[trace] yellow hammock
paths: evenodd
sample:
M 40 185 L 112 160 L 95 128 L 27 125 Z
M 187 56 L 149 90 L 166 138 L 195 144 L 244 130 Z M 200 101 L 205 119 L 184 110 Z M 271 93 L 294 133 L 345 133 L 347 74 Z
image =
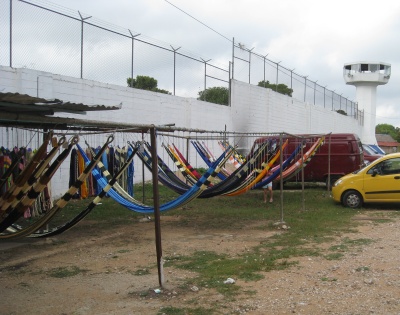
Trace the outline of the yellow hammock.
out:
M 225 194 L 225 195 L 230 196 L 236 196 L 244 193 L 251 189 L 253 187 L 266 176 L 268 172 L 271 167 L 279 157 L 280 155 L 281 150 L 278 150 L 274 157 L 266 164 L 263 163 L 262 167 L 263 166 L 265 165 L 264 169 L 259 173 L 253 181 L 245 187 L 239 190 L 232 193 Z M 287 139 L 284 144 L 282 146 L 282 152 L 288 143 Z

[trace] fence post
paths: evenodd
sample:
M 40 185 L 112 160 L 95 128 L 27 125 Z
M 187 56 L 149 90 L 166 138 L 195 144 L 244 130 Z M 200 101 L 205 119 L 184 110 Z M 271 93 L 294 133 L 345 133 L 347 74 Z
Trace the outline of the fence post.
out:
M 268 54 L 264 56 L 263 55 L 264 62 L 263 67 L 264 65 L 263 70 L 264 80 L 263 78 L 264 85 L 264 89 L 266 86 L 266 80 L 265 82 L 266 76 L 266 69 L 265 71 L 266 58 L 268 55 Z
M 232 67 L 232 79 L 234 79 L 234 49 L 235 45 L 234 38 L 233 36 L 232 45 L 232 63 L 231 61 Z
M 176 84 L 175 86 L 176 74 L 176 51 L 180 49 L 182 47 L 180 47 L 176 49 L 170 45 L 173 50 L 174 54 L 174 71 L 173 78 L 174 76 L 173 83 L 173 91 L 174 91 L 173 95 L 175 95 L 175 88 Z
M 132 41 L 131 46 L 131 82 L 130 87 L 134 86 L 133 85 L 133 72 L 134 56 L 134 40 L 136 36 L 142 35 L 140 33 L 135 35 L 133 35 L 129 28 L 128 30 L 131 36 Z
M 304 76 L 305 81 L 304 94 L 304 102 L 306 102 L 306 96 L 307 82 L 307 77 L 309 76 Z
M 248 50 L 249 52 L 249 84 L 251 84 L 251 56 L 252 50 L 255 48 L 253 47 L 252 49 Z
M 81 58 L 80 73 L 80 77 L 82 80 L 83 76 L 83 31 L 84 21 L 87 19 L 91 18 L 91 16 L 84 18 L 82 16 L 79 10 L 78 12 L 81 19 Z
M 211 59 L 207 60 L 207 61 L 202 58 L 201 58 L 204 63 L 205 67 L 204 72 L 204 101 L 206 101 L 206 83 L 207 71 L 206 73 L 207 67 L 207 62 L 211 61 Z
M 10 28 L 9 32 L 10 30 L 10 36 L 9 34 L 10 40 L 9 38 L 10 42 L 9 59 L 10 63 L 10 67 L 12 67 L 12 1 L 14 0 L 10 0 Z
M 278 79 L 279 65 L 279 63 L 282 61 L 278 61 L 280 62 L 276 63 L 277 72 L 276 73 L 276 86 L 275 90 L 277 93 Z
M 293 85 L 292 87 L 293 79 L 293 72 L 295 69 L 295 68 L 291 70 L 290 69 L 291 75 L 291 87 L 290 87 L 293 91 Z
M 316 105 L 316 82 L 318 81 L 317 79 L 314 83 L 314 105 Z

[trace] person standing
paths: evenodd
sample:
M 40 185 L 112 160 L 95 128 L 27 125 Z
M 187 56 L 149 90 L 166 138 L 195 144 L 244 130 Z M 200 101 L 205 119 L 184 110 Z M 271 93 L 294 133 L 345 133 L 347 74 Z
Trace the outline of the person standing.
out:
M 269 203 L 272 203 L 273 201 L 273 196 L 272 181 L 269 182 L 269 183 L 263 186 L 262 185 L 263 191 L 264 203 L 267 203 L 268 195 L 268 191 L 269 193 Z M 271 175 L 272 173 L 270 170 L 267 175 L 267 177 Z

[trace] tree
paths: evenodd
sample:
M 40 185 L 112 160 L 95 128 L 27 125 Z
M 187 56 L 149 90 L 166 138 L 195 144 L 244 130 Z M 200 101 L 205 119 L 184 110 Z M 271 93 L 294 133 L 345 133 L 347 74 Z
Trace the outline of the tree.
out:
M 378 124 L 375 129 L 375 133 L 380 134 L 387 134 L 397 141 L 400 142 L 400 129 L 399 127 L 395 127 L 389 124 Z
M 340 110 L 336 110 L 337 113 L 347 116 L 347 114 L 344 110 L 338 109 Z
M 258 82 L 258 86 L 272 89 L 272 90 L 284 95 L 287 95 L 291 97 L 293 92 L 293 89 L 289 88 L 288 86 L 284 84 L 280 84 L 276 85 L 277 84 L 272 84 L 268 81 L 263 81 L 265 80 Z
M 157 80 L 151 77 L 138 75 L 135 79 L 131 78 L 127 78 L 127 82 L 128 86 L 129 87 L 157 92 L 167 94 L 171 94 L 168 90 L 159 89 L 157 86 L 158 83 Z
M 200 100 L 223 105 L 228 105 L 229 103 L 229 92 L 228 88 L 222 87 L 214 87 L 198 92 L 199 95 L 198 100 Z

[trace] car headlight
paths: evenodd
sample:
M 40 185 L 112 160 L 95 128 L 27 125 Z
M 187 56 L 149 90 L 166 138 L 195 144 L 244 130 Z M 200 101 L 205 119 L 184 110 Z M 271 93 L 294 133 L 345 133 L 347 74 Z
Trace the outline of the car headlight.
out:
M 334 184 L 333 187 L 335 187 L 341 184 L 342 183 L 342 179 L 338 179 Z

